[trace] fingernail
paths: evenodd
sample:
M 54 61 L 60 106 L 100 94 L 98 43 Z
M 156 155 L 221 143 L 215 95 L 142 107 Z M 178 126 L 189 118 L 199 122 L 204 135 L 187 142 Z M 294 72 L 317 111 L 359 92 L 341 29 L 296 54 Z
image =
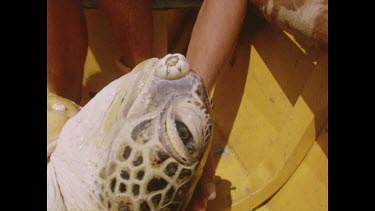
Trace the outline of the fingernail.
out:
M 208 200 L 212 200 L 216 198 L 216 188 L 214 183 L 207 183 L 207 190 Z

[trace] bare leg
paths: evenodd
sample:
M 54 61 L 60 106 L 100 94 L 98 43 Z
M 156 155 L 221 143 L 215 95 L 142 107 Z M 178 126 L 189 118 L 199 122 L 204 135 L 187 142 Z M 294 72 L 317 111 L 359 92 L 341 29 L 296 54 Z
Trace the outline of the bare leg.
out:
M 211 90 L 215 82 L 216 75 L 230 55 L 231 51 L 240 31 L 247 9 L 247 0 L 205 0 L 200 10 L 193 30 L 191 39 L 187 53 L 187 59 L 191 67 L 201 76 L 205 83 L 207 90 Z
M 152 17 L 151 0 L 104 0 L 99 2 L 99 8 L 104 10 L 108 18 L 114 35 L 119 45 L 122 56 L 122 62 L 130 68 L 132 68 L 142 61 L 152 57 Z
M 67 0 L 63 1 L 59 0 L 49 0 L 47 3 L 47 85 L 48 89 L 55 93 L 78 103 L 81 97 L 82 82 L 83 76 L 84 64 L 86 57 L 88 45 L 87 38 L 87 31 L 83 11 L 81 8 L 79 0 Z
M 190 65 L 202 78 L 208 91 L 212 89 L 219 71 L 229 57 L 234 44 L 239 34 L 247 9 L 247 0 L 205 0 L 200 10 L 195 24 L 193 30 L 187 53 L 187 59 Z M 189 210 L 205 210 L 207 205 L 207 200 L 215 199 L 216 195 L 214 180 L 214 163 L 212 153 L 210 153 L 201 178 L 197 188 L 193 196 L 189 206 Z

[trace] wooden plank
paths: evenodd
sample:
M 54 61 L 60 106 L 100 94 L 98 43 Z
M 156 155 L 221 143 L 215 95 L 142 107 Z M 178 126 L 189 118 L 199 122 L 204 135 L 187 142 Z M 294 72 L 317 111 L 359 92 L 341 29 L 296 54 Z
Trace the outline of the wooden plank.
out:
M 327 155 L 328 135 L 328 130 L 322 130 L 318 138 L 313 144 L 305 158 L 292 176 L 288 181 L 273 197 L 255 211 L 284 210 L 305 210 L 324 211 L 328 211 L 328 159 Z M 328 128 L 328 122 L 326 122 L 324 128 Z
M 302 98 L 300 97 L 297 101 L 291 114 L 290 117 L 276 139 L 268 148 L 266 157 L 253 169 L 248 169 L 249 173 L 246 179 L 249 183 L 245 186 L 250 190 L 248 196 L 238 200 L 233 200 L 233 210 L 251 210 L 257 207 L 279 190 L 292 175 L 302 161 L 314 142 L 315 138 L 315 132 L 313 115 L 309 108 Z M 241 161 L 245 162 L 252 158 L 249 152 L 248 154 L 242 154 Z M 267 128 L 261 128 L 262 130 Z
M 313 58 L 305 53 L 306 51 L 302 49 L 281 30 L 271 25 L 267 24 L 259 29 L 254 35 L 253 40 L 253 45 L 258 52 L 262 59 L 269 69 L 273 76 L 289 99 L 291 104 L 294 105 L 302 91 L 309 76 L 314 69 Z
M 316 135 L 320 134 L 324 125 L 328 119 L 328 56 L 327 52 L 318 52 L 313 62 L 314 70 L 307 81 L 301 95 L 310 108 L 314 114 L 315 120 L 315 125 Z

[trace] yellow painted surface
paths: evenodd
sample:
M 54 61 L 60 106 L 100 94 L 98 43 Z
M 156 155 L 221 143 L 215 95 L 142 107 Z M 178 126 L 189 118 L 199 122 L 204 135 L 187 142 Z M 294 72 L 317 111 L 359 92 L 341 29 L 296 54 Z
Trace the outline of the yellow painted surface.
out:
M 216 178 L 217 198 L 208 203 L 208 210 L 275 210 L 279 211 L 300 210 L 327 210 L 328 200 L 328 138 L 327 134 L 328 114 L 328 86 L 327 53 L 307 48 L 298 43 L 289 35 L 270 26 L 266 25 L 253 30 L 244 30 L 240 38 L 232 60 L 223 69 L 212 94 L 215 105 L 215 122 L 213 142 L 213 152 L 217 166 L 216 171 Z M 85 75 L 84 84 L 90 91 L 97 92 L 112 80 L 124 74 L 112 65 L 117 56 L 104 58 L 99 56 L 98 50 L 92 50 L 91 45 L 99 45 L 92 36 L 90 47 L 85 67 Z M 92 14 L 86 16 L 93 19 L 98 18 Z M 101 38 L 111 36 L 102 34 Z M 253 26 L 249 23 L 246 27 Z M 101 61 L 104 59 L 113 61 Z
M 327 144 L 322 144 L 315 139 L 328 119 L 328 108 L 327 53 L 309 49 L 295 42 L 292 37 L 281 31 L 269 26 L 258 29 L 254 34 L 242 33 L 236 53 L 237 61 L 231 67 L 225 67 L 221 77 L 216 84 L 214 96 L 216 124 L 216 130 L 214 134 L 214 141 L 219 147 L 214 148 L 214 152 L 225 152 L 222 156 L 215 156 L 218 163 L 216 171 L 218 194 L 218 198 L 209 203 L 209 210 L 298 210 L 327 210 L 328 190 L 327 192 L 328 180 L 327 165 L 328 161 L 326 153 L 320 153 L 327 150 Z M 304 160 L 308 153 L 313 154 L 308 162 Z M 322 168 L 309 168 L 310 162 Z M 326 182 L 318 182 L 314 175 L 319 175 L 320 181 Z M 298 182 L 288 182 L 291 177 Z M 312 189 L 310 185 L 302 185 L 306 183 L 316 186 Z M 268 199 L 277 193 L 271 200 Z
M 327 177 L 328 171 L 327 147 L 322 148 L 321 145 L 327 146 L 328 140 L 328 132 L 324 129 L 316 140 L 300 166 L 284 186 L 264 205 L 257 210 L 261 211 L 272 210 L 285 210 L 296 211 L 303 210 L 310 211 L 327 210 L 328 200 L 328 179 Z M 323 127 L 327 129 L 327 126 Z

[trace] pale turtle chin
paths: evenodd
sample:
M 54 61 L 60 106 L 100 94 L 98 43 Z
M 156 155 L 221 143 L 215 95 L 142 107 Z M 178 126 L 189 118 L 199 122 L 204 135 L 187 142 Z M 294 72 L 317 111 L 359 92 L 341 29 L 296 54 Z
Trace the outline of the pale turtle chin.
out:
M 48 177 L 48 191 L 55 193 L 48 193 L 49 209 L 62 208 L 60 210 L 101 210 L 115 207 L 119 209 L 126 204 L 126 209 L 136 209 L 147 206 L 153 210 L 169 206 L 180 188 L 188 181 L 193 189 L 200 177 L 194 176 L 195 172 L 201 173 L 203 167 L 200 162 L 204 163 L 208 153 L 206 149 L 209 144 L 212 131 L 212 111 L 209 99 L 202 80 L 188 65 L 185 58 L 179 54 L 170 54 L 161 59 L 152 58 L 139 64 L 128 74 L 112 82 L 101 91 L 75 116 L 68 121 L 62 130 L 55 150 L 51 155 L 47 173 Z M 158 179 L 166 182 L 164 189 L 155 190 L 154 183 Z M 158 204 L 151 204 L 150 199 L 161 194 Z M 141 180 L 137 177 L 140 171 L 144 172 Z M 187 189 L 183 191 L 191 193 L 192 189 Z M 170 176 L 171 171 L 176 171 Z

